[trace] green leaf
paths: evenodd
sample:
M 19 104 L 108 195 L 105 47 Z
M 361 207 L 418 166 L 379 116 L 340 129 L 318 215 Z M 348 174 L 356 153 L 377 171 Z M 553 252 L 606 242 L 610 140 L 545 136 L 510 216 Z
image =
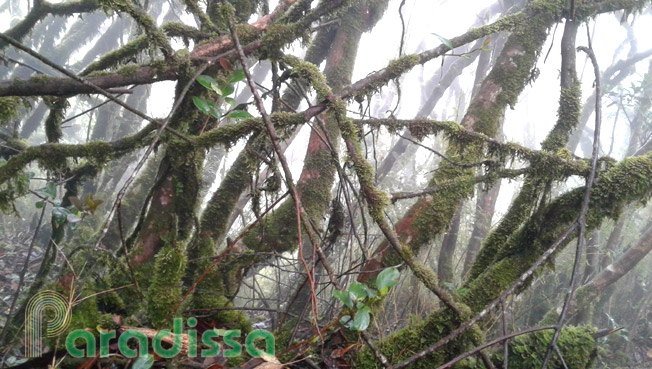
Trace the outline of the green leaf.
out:
M 235 83 L 243 80 L 246 78 L 244 70 L 240 69 L 238 70 L 234 70 L 231 74 L 229 82 L 231 83 Z
M 348 307 L 353 309 L 353 301 L 350 292 L 345 290 L 343 291 L 338 290 L 334 290 L 333 292 L 333 296 L 338 299 Z
M 381 290 L 385 287 L 388 289 L 394 286 L 398 283 L 400 274 L 398 270 L 394 267 L 390 267 L 385 269 L 377 276 L 375 284 L 378 289 Z
M 45 194 L 51 198 L 56 198 L 57 191 L 55 182 L 47 182 L 46 186 L 44 190 Z
M 141 356 L 136 359 L 131 367 L 133 369 L 148 369 L 152 367 L 154 362 L 154 357 L 151 355 L 147 354 L 143 356 Z
M 353 320 L 351 316 L 349 315 L 344 315 L 340 320 L 340 324 L 349 329 L 353 329 Z
M 35 203 L 36 208 L 39 209 L 43 208 L 45 204 L 44 201 L 39 201 Z
M 217 106 L 215 106 L 211 109 L 210 114 L 210 115 L 217 119 L 220 119 L 222 115 L 221 109 Z
M 202 75 L 197 78 L 197 80 L 201 85 L 210 90 L 214 90 L 214 87 L 218 87 L 218 84 L 216 80 L 210 76 L 206 75 Z
M 57 223 L 65 223 L 68 213 L 67 209 L 66 209 L 62 207 L 54 207 L 52 211 L 52 215 Z
M 435 33 L 431 33 L 434 35 L 438 37 L 444 45 L 446 45 L 450 50 L 454 49 L 454 47 L 451 41 L 448 39 Z
M 226 96 L 227 96 L 233 93 L 235 89 L 234 89 L 233 85 L 227 85 L 222 88 L 222 91 L 223 93 L 219 95 Z
M 367 306 L 361 310 L 357 312 L 354 318 L 353 327 L 355 330 L 362 331 L 366 330 L 368 328 L 370 321 L 370 310 Z
M 203 113 L 207 115 L 210 115 L 212 108 L 213 110 L 214 104 L 211 102 L 206 100 L 199 97 L 193 96 L 193 102 L 196 107 Z
M 365 284 L 364 288 L 366 293 L 369 298 L 375 298 L 377 295 L 377 291 L 373 289 L 368 287 Z
M 229 119 L 230 118 L 243 119 L 254 117 L 251 114 L 246 111 L 242 110 L 235 110 L 228 114 Z
M 67 214 L 66 219 L 67 222 L 72 223 L 77 223 L 81 221 L 81 219 L 78 215 L 70 213 L 71 214 Z
M 388 293 L 389 289 L 389 287 L 385 286 L 383 286 L 383 287 L 379 289 L 379 292 L 380 296 L 384 296 Z
M 229 97 L 225 97 L 224 99 L 226 103 L 228 103 L 231 107 L 235 107 L 236 105 L 236 100 L 233 98 Z
M 366 292 L 365 287 L 362 283 L 354 282 L 350 285 L 349 290 L 351 294 L 354 298 L 356 300 L 361 300 L 367 297 L 367 293 Z

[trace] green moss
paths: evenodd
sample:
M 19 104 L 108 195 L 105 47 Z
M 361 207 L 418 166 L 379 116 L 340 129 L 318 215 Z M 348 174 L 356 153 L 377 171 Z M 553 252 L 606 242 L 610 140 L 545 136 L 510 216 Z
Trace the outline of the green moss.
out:
M 476 259 L 471 268 L 468 279 L 470 281 L 474 279 L 488 268 L 493 262 L 497 253 L 514 232 L 531 214 L 538 200 L 543 187 L 542 181 L 534 179 L 527 178 L 521 190 L 516 198 L 512 203 L 507 213 L 500 222 L 498 226 L 492 231 L 486 239 Z
M 61 128 L 61 123 L 65 117 L 66 111 L 70 105 L 66 98 L 45 96 L 43 100 L 50 110 L 50 112 L 45 122 L 45 131 L 48 142 L 55 143 L 59 141 L 63 135 Z
M 25 101 L 18 97 L 2 97 L 0 100 L 0 125 L 5 127 L 9 125 L 15 119 L 19 117 L 20 111 L 21 106 L 25 106 Z
M 202 30 L 207 30 L 205 31 L 219 33 L 217 27 L 215 26 L 210 18 L 199 6 L 198 0 L 185 0 L 181 1 L 186 5 L 186 10 L 196 16 L 201 22 L 201 26 Z
M 593 337 L 595 330 L 593 327 L 581 327 L 567 326 L 562 331 L 558 341 L 558 345 L 565 362 L 569 369 L 583 369 L 592 367 L 597 353 L 597 344 Z M 517 337 L 509 341 L 509 366 L 517 369 L 534 368 L 541 367 L 554 331 L 551 329 Z M 553 354 L 551 360 L 548 364 L 550 368 L 559 368 L 563 366 L 559 359 L 558 355 Z M 502 362 L 502 354 L 496 356 L 496 362 Z
M 177 227 L 171 227 L 164 240 L 165 245 L 156 255 L 154 267 L 154 273 L 149 277 L 152 279 L 146 294 L 146 308 L 148 316 L 154 327 L 159 328 L 171 324 L 167 319 L 176 305 L 182 298 L 181 283 L 186 264 L 186 259 L 183 244 L 182 242 L 177 242 L 175 231 Z
M 133 18 L 136 23 L 143 29 L 150 43 L 159 47 L 166 56 L 173 56 L 173 50 L 166 36 L 156 25 L 156 21 L 148 14 L 139 7 L 135 6 L 131 0 L 100 0 L 99 2 L 105 11 L 114 11 L 126 13 Z
M 97 325 L 100 327 L 104 329 L 111 330 L 116 330 L 121 327 L 119 326 L 121 325 L 115 323 L 114 319 L 114 315 L 110 314 L 103 314 L 99 317 Z
M 275 59 L 283 57 L 282 48 L 291 43 L 299 37 L 304 35 L 304 38 L 308 38 L 310 34 L 306 34 L 307 28 L 301 23 L 286 24 L 276 23 L 269 27 L 261 38 L 262 46 L 257 55 L 262 59 Z
M 171 21 L 167 22 L 161 26 L 162 29 L 168 36 L 181 38 L 186 46 L 187 48 L 189 45 L 189 41 L 192 40 L 196 43 L 207 39 L 211 36 L 191 26 L 189 26 L 181 22 Z
M 529 219 L 520 229 L 510 236 L 495 256 L 493 263 L 476 278 L 467 283 L 462 300 L 477 312 L 512 284 L 556 241 L 572 222 L 576 221 L 584 193 L 584 188 L 578 188 L 560 196 Z M 643 201 L 649 197 L 652 190 L 652 157 L 648 155 L 641 157 L 627 158 L 599 177 L 592 191 L 590 205 L 587 215 L 587 231 L 594 229 L 607 217 L 616 218 L 624 205 L 636 201 Z M 567 238 L 562 246 L 568 243 L 571 238 Z
M 0 212 L 6 214 L 13 213 L 17 213 L 14 204 L 15 200 L 27 194 L 29 190 L 29 178 L 24 172 L 20 172 L 4 183 L 0 185 Z M 0 161 L 0 168 L 1 170 L 4 164 Z
M 231 302 L 239 288 L 244 268 L 251 264 L 252 257 L 237 255 L 233 257 L 228 256 L 208 272 L 197 286 L 193 294 L 190 304 L 194 309 L 207 309 L 232 306 Z M 251 331 L 251 324 L 242 311 L 232 310 L 217 310 L 209 314 L 211 319 L 215 320 L 220 327 L 226 327 L 230 329 L 239 329 L 246 333 Z M 208 237 L 202 237 L 200 241 L 199 253 L 196 264 L 196 272 L 193 276 L 191 284 L 212 265 L 214 254 L 213 241 Z
M 387 67 L 382 71 L 381 78 L 379 78 L 366 85 L 364 89 L 357 91 L 353 97 L 363 97 L 375 93 L 392 80 L 395 80 L 410 70 L 415 66 L 419 64 L 420 60 L 419 55 L 415 54 L 409 54 L 390 61 Z
M 326 77 L 322 74 L 317 66 L 309 62 L 304 61 L 292 55 L 287 55 L 282 58 L 282 61 L 286 63 L 292 67 L 292 75 L 299 78 L 312 86 L 317 93 L 317 100 L 322 101 L 332 94 L 332 92 L 326 80 Z
M 130 41 L 122 47 L 105 54 L 99 59 L 88 65 L 79 75 L 85 76 L 94 72 L 106 70 L 110 68 L 115 68 L 123 64 L 132 59 L 148 48 L 149 40 L 146 36 L 140 36 Z M 131 69 L 131 73 L 127 74 L 125 71 L 121 72 L 123 75 L 129 75 L 135 73 L 138 67 L 137 65 L 134 71 L 134 66 L 129 66 Z
M 530 76 L 530 72 L 535 65 L 540 50 L 547 37 L 547 29 L 555 20 L 555 15 L 546 13 L 514 29 L 497 60 L 496 64 L 484 81 L 477 95 L 471 103 L 462 123 L 465 128 L 492 138 L 497 134 L 500 120 L 506 107 L 515 105 L 519 95 L 524 88 Z M 455 178 L 469 178 L 460 182 L 457 186 L 449 187 L 444 191 L 415 205 L 411 211 L 417 214 L 413 226 L 419 232 L 410 242 L 409 247 L 416 252 L 445 230 L 462 200 L 472 196 L 475 184 L 472 180 L 475 174 L 473 169 L 462 167 L 443 161 L 429 183 L 430 187 L 447 182 Z M 485 147 L 482 143 L 460 140 L 450 142 L 445 155 L 454 161 L 464 163 L 472 163 L 484 159 Z M 405 61 L 393 63 L 393 70 L 397 71 L 416 62 L 413 58 Z
M 379 348 L 391 363 L 396 364 L 423 350 L 447 335 L 460 324 L 460 319 L 449 309 L 439 309 L 422 322 L 401 330 L 392 334 L 378 344 Z M 427 356 L 409 368 L 432 368 L 440 365 L 471 348 L 472 342 L 481 342 L 483 334 L 478 329 L 471 329 L 456 338 L 441 349 Z M 355 368 L 383 368 L 369 348 L 363 348 L 358 355 Z
M 542 149 L 549 151 L 554 152 L 566 146 L 571 132 L 576 128 L 580 120 L 581 108 L 581 91 L 579 83 L 575 83 L 573 87 L 568 89 L 562 88 L 560 95 L 558 114 L 558 122 L 542 144 Z

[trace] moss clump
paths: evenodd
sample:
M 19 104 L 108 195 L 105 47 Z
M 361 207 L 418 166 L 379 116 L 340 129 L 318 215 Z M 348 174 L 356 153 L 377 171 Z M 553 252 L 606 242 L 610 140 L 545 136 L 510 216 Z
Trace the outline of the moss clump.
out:
M 121 326 L 114 321 L 114 316 L 110 314 L 103 314 L 99 317 L 97 326 L 104 329 L 109 330 L 116 330 L 121 327 Z
M 171 227 L 169 232 L 164 239 L 165 246 L 157 253 L 154 266 L 154 272 L 151 277 L 152 280 L 146 294 L 146 308 L 148 316 L 154 327 L 162 327 L 171 322 L 166 321 L 173 309 L 182 298 L 181 281 L 186 263 L 186 259 L 182 242 L 177 242 L 175 233 L 176 227 Z
M 304 61 L 292 55 L 287 55 L 282 58 L 282 61 L 286 63 L 292 67 L 292 75 L 299 78 L 308 83 L 314 88 L 317 93 L 317 99 L 321 101 L 325 99 L 333 93 L 328 85 L 328 84 L 324 75 L 320 71 L 317 66 L 309 62 Z
M 186 46 L 187 48 L 189 45 L 189 41 L 192 40 L 196 43 L 207 39 L 211 36 L 191 26 L 189 26 L 181 22 L 171 21 L 163 24 L 161 28 L 168 36 L 181 38 Z
M 595 333 L 595 328 L 582 326 L 582 327 L 567 326 L 562 330 L 557 344 L 560 350 L 565 362 L 569 369 L 583 369 L 592 367 L 597 354 L 597 344 L 593 337 L 593 333 Z M 553 335 L 554 330 L 545 330 L 517 337 L 509 342 L 509 366 L 517 369 L 534 368 L 541 367 Z M 558 355 L 553 354 L 549 363 L 549 368 L 559 368 L 563 367 Z M 502 354 L 495 356 L 495 362 L 502 362 Z
M 448 309 L 439 309 L 422 322 L 401 330 L 392 334 L 378 344 L 379 349 L 391 363 L 396 364 L 423 350 L 447 335 L 461 323 L 456 314 Z M 441 349 L 429 355 L 412 365 L 411 368 L 431 368 L 439 366 L 472 347 L 472 342 L 482 342 L 482 332 L 476 328 L 472 328 L 459 336 Z M 369 348 L 363 348 L 358 355 L 355 368 L 383 368 Z
M 542 144 L 542 148 L 547 151 L 554 152 L 564 147 L 568 141 L 571 133 L 579 123 L 581 111 L 581 91 L 579 83 L 575 83 L 573 87 L 569 88 L 562 88 L 560 95 L 558 114 L 558 119 L 557 123 L 553 129 L 548 135 Z
M 4 183 L 0 185 L 0 212 L 7 214 L 12 212 L 18 214 L 14 206 L 14 200 L 27 194 L 29 190 L 29 185 L 30 179 L 26 173 L 20 172 Z M 0 158 L 0 168 L 1 170 L 5 163 Z
M 147 36 L 139 36 L 126 44 L 120 48 L 105 54 L 99 59 L 88 65 L 79 75 L 85 76 L 91 73 L 117 67 L 136 56 L 148 47 L 149 43 Z M 132 66 L 131 73 L 132 75 L 135 71 Z M 122 73 L 127 73 L 123 71 Z
M 173 50 L 166 36 L 156 25 L 156 21 L 148 14 L 140 8 L 134 5 L 131 0 L 99 0 L 100 4 L 106 12 L 114 11 L 126 13 L 133 18 L 136 23 L 142 28 L 148 38 L 149 42 L 159 47 L 165 56 L 173 56 Z
M 231 306 L 231 301 L 235 296 L 240 285 L 240 281 L 246 267 L 252 264 L 249 257 L 237 255 L 233 257 L 227 256 L 220 263 L 207 273 L 197 286 L 193 294 L 190 304 L 194 309 L 207 309 Z M 225 327 L 231 329 L 239 329 L 245 333 L 251 332 L 251 324 L 242 311 L 232 310 L 216 310 L 208 318 L 214 320 L 219 327 Z M 200 274 L 212 267 L 214 252 L 213 243 L 209 236 L 204 235 L 199 242 L 197 262 L 195 263 L 196 269 L 195 273 L 191 273 L 190 284 L 192 286 Z
M 70 107 L 68 100 L 65 98 L 59 98 L 49 97 L 45 96 L 43 100 L 50 110 L 50 112 L 45 122 L 45 132 L 49 143 L 56 143 L 61 139 L 63 135 L 61 128 L 61 123 L 65 117 L 66 111 Z
M 8 126 L 14 119 L 18 118 L 20 114 L 20 110 L 21 106 L 25 106 L 25 101 L 18 97 L 4 97 L 0 99 L 0 126 Z

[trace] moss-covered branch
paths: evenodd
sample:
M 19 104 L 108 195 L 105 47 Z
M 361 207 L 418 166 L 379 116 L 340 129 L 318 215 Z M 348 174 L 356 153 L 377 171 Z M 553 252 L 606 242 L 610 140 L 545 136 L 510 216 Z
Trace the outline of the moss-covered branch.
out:
M 542 144 L 542 152 L 562 156 L 568 155 L 564 148 L 568 141 L 571 133 L 578 125 L 580 118 L 580 108 L 581 91 L 576 71 L 576 59 L 575 42 L 579 23 L 571 20 L 567 20 L 561 42 L 561 53 L 562 59 L 558 116 L 557 122 Z M 530 216 L 538 201 L 553 180 L 560 179 L 551 167 L 539 161 L 537 165 L 538 170 L 536 175 L 528 175 L 521 190 L 510 206 L 508 211 L 499 224 L 486 240 L 475 261 L 471 268 L 468 279 L 471 280 L 479 275 L 491 262 L 509 236 Z
M 70 78 L 58 78 L 43 76 L 36 76 L 27 80 L 19 79 L 14 79 L 0 82 L 0 96 L 29 96 L 42 95 L 67 96 L 81 94 L 98 93 L 95 89 L 89 85 L 74 80 Z M 112 73 L 87 77 L 85 80 L 94 85 L 105 89 L 130 85 L 137 85 L 148 84 L 160 81 L 171 80 L 176 80 L 178 77 L 177 68 L 174 66 L 159 68 L 148 66 L 143 67 L 132 67 Z
M 172 56 L 174 52 L 164 32 L 159 29 L 156 25 L 156 21 L 142 9 L 131 1 L 133 0 L 98 0 L 99 2 L 105 10 L 113 10 L 126 13 L 140 26 L 147 37 L 151 45 L 159 47 L 166 58 Z
M 530 78 L 531 71 L 537 61 L 540 50 L 547 37 L 547 30 L 556 20 L 555 10 L 559 10 L 560 5 L 553 1 L 537 0 L 527 6 L 517 17 L 534 16 L 526 22 L 521 18 L 510 26 L 515 28 L 509 37 L 494 66 L 483 82 L 471 103 L 462 121 L 462 126 L 468 130 L 489 137 L 493 137 L 498 133 L 499 121 L 505 109 L 516 104 L 518 97 Z M 395 226 L 400 239 L 408 244 L 414 253 L 444 231 L 462 200 L 471 196 L 474 189 L 474 183 L 470 181 L 460 181 L 460 186 L 443 190 L 436 195 L 422 199 L 412 206 Z M 485 153 L 485 144 L 471 141 L 450 140 L 445 156 L 458 163 L 475 163 L 484 159 Z M 463 177 L 474 178 L 474 170 L 443 161 L 429 183 L 428 187 L 437 187 L 440 183 Z M 384 241 L 378 246 L 371 259 L 364 268 L 365 271 L 377 270 L 381 267 L 398 264 L 400 260 Z M 554 8 L 546 12 L 538 8 L 547 3 Z M 419 130 L 412 129 L 412 134 L 419 138 Z M 501 18 L 513 19 L 514 15 Z M 368 278 L 373 274 L 360 277 Z
M 62 161 L 68 158 L 86 158 L 102 162 L 114 157 L 145 146 L 150 142 L 152 138 L 150 134 L 155 130 L 157 126 L 151 123 L 134 135 L 110 142 L 105 142 L 97 141 L 84 144 L 56 144 L 50 143 L 28 147 L 10 158 L 4 165 L 0 167 L 0 184 L 4 183 L 16 175 L 29 164 L 34 161 L 38 161 L 39 164 L 46 169 L 58 167 Z
M 9 36 L 19 41 L 29 33 L 36 23 L 43 19 L 48 15 L 65 16 L 77 13 L 91 12 L 100 8 L 97 0 L 75 0 L 61 3 L 53 4 L 46 1 L 35 1 L 34 6 L 30 11 L 26 17 L 4 33 Z M 8 45 L 5 41 L 0 41 L 0 51 Z

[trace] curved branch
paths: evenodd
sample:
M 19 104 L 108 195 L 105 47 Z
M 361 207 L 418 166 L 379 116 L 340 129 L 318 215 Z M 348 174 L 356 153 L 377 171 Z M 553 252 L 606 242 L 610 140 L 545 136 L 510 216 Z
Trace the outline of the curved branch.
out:
M 78 13 L 91 12 L 97 10 L 99 7 L 97 0 L 77 0 L 68 2 L 56 4 L 52 4 L 46 1 L 35 2 L 34 6 L 27 16 L 13 27 L 3 33 L 19 41 L 29 33 L 36 23 L 43 19 L 48 15 L 63 16 Z M 0 50 L 4 49 L 9 44 L 0 40 Z
M 103 160 L 113 156 L 121 155 L 138 148 L 146 146 L 151 140 L 150 133 L 156 129 L 157 125 L 150 123 L 140 131 L 134 135 L 110 142 L 91 142 L 84 144 L 56 144 L 48 143 L 37 146 L 28 147 L 10 158 L 4 165 L 0 167 L 0 184 L 4 183 L 15 175 L 30 163 L 36 160 L 44 162 L 50 162 L 62 160 L 69 158 L 87 158 Z

